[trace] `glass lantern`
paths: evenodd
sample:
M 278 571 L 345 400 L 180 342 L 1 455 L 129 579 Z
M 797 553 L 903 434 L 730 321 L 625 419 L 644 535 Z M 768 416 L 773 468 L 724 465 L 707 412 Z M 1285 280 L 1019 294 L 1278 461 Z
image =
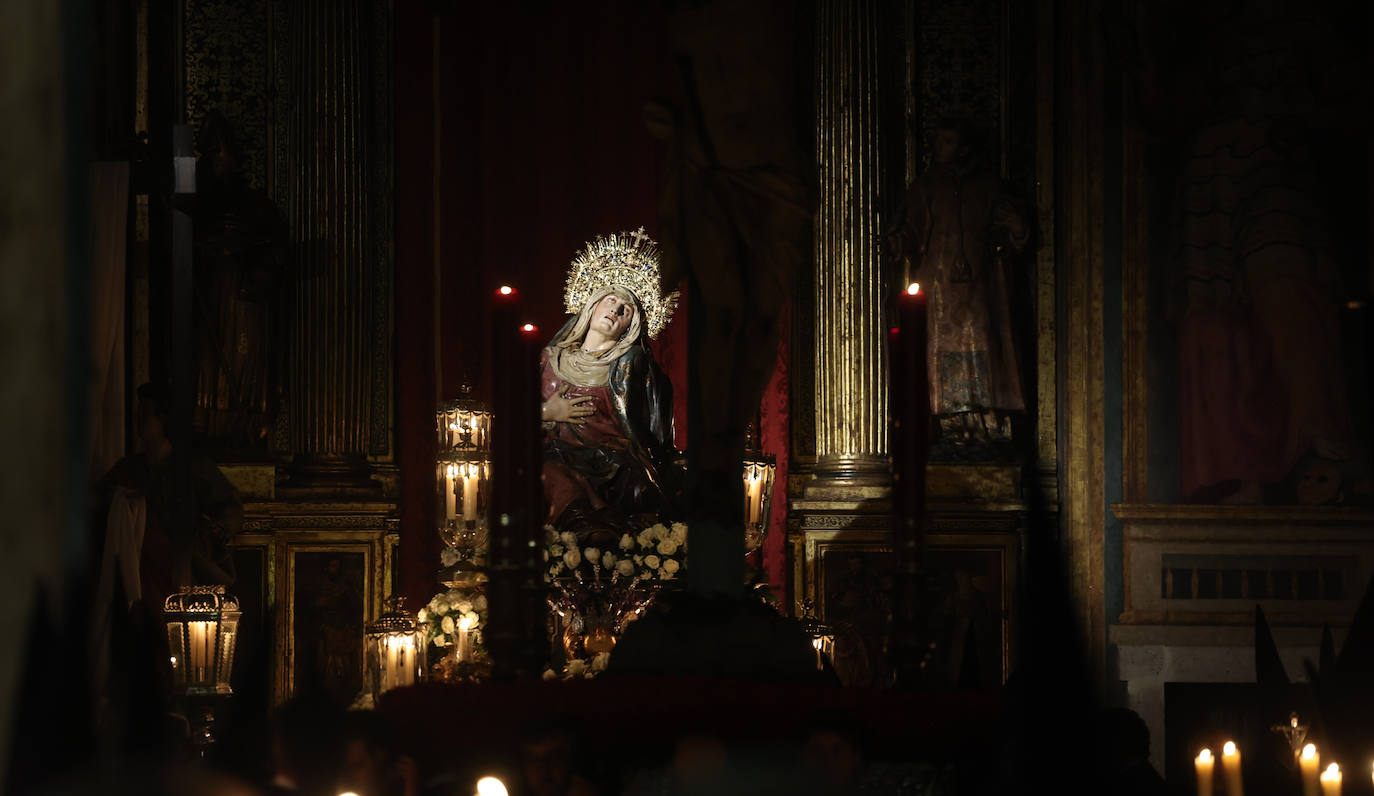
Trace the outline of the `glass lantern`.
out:
M 492 414 L 485 405 L 474 399 L 471 384 L 463 383 L 458 400 L 441 405 L 436 414 L 437 447 L 436 476 L 438 530 L 445 544 L 458 553 L 458 560 L 469 559 L 485 542 L 491 477 L 490 444 Z
M 241 614 L 238 600 L 227 593 L 222 585 L 208 586 L 184 586 L 164 600 L 164 608 L 174 686 L 187 696 L 227 696 L 232 694 L 230 680 L 237 636 L 237 627 Z
M 754 423 L 747 428 L 742 472 L 744 484 L 745 504 L 745 531 L 746 553 L 752 553 L 761 547 L 768 530 L 776 469 L 776 455 L 763 453 L 760 444 L 760 436 Z
M 375 698 L 391 689 L 414 684 L 421 678 L 425 669 L 425 636 L 414 615 L 405 610 L 404 597 L 394 596 L 386 599 L 386 612 L 367 627 L 365 638 L 366 667 L 369 680 L 370 691 Z
M 810 638 L 816 657 L 816 669 L 823 672 L 826 668 L 826 662 L 832 658 L 835 640 L 835 635 L 832 629 L 820 621 L 814 614 L 812 601 L 808 599 L 803 602 L 803 614 L 799 621 L 802 631 Z

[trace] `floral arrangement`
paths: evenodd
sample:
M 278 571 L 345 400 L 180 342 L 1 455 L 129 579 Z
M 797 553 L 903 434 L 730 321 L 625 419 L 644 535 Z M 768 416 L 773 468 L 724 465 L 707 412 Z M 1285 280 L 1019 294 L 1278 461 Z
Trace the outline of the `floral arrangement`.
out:
M 553 579 L 565 578 L 601 580 L 603 571 L 611 581 L 670 581 L 680 577 L 686 566 L 687 540 L 687 525 L 675 522 L 670 527 L 660 523 L 643 530 L 636 536 L 624 534 L 615 548 L 600 549 L 594 546 L 581 547 L 575 535 L 569 532 L 558 533 L 546 525 L 547 541 L 545 559 L 548 564 L 548 576 Z
M 470 634 L 468 639 L 475 649 L 481 647 L 482 631 L 487 621 L 487 599 L 477 586 L 469 588 L 453 588 L 434 596 L 427 605 L 418 612 L 418 622 L 427 628 L 427 638 L 435 645 L 442 648 L 459 643 L 464 633 Z

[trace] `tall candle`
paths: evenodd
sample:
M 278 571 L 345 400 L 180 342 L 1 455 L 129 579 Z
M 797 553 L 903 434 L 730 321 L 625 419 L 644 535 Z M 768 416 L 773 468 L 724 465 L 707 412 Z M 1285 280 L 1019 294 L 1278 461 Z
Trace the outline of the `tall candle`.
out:
M 889 444 L 892 455 L 893 490 L 892 519 L 896 566 L 890 648 L 899 684 L 913 684 L 920 679 L 920 664 L 923 652 L 919 637 L 921 620 L 917 607 L 920 601 L 918 577 L 920 571 L 926 498 L 926 463 L 928 455 L 930 410 L 927 365 L 927 297 L 915 282 L 898 295 L 898 326 L 889 332 L 890 389 L 888 398 Z
M 1338 765 L 1332 762 L 1321 775 L 1320 780 L 1322 796 L 1341 796 L 1342 775 Z
M 1302 784 L 1303 796 L 1320 796 L 1320 785 L 1319 781 L 1320 773 L 1319 755 L 1314 744 L 1309 743 L 1304 746 L 1299 757 L 1299 762 Z
M 472 657 L 472 630 L 475 623 L 471 620 L 469 616 L 465 615 L 460 620 L 458 624 L 458 641 L 457 658 L 460 663 L 469 662 Z
M 463 519 L 468 522 L 475 522 L 477 515 L 477 491 L 478 479 L 475 465 L 466 465 L 464 469 L 463 486 Z
M 1214 783 L 1214 771 L 1215 761 L 1210 748 L 1203 748 L 1195 759 L 1196 783 L 1196 790 L 1197 796 L 1212 796 Z
M 455 465 L 447 465 L 445 469 L 444 489 L 445 505 L 445 519 L 452 522 L 456 517 L 456 486 L 455 481 L 456 473 L 456 469 Z
M 1223 773 L 1226 784 L 1228 796 L 1243 796 L 1243 786 L 1241 772 L 1241 757 L 1237 745 L 1232 741 L 1227 741 L 1223 747 L 1222 761 Z

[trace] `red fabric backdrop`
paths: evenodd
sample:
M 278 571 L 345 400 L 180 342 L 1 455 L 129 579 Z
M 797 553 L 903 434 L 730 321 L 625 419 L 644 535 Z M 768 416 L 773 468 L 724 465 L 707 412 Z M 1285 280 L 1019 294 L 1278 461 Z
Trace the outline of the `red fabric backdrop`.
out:
M 642 124 L 645 101 L 674 93 L 675 76 L 663 26 L 662 4 L 620 0 L 599 5 L 599 16 L 576 4 L 488 4 L 459 7 L 439 19 L 438 59 L 434 58 L 434 20 L 427 3 L 398 3 L 396 55 L 398 452 L 401 512 L 400 592 L 414 603 L 433 595 L 439 548 L 433 528 L 433 407 L 438 400 L 455 397 L 465 377 L 485 399 L 491 378 L 490 348 L 486 296 L 503 283 L 522 291 L 526 318 L 550 336 L 563 321 L 562 294 L 567 265 L 584 243 L 596 235 L 642 226 L 655 235 L 665 151 Z M 787 425 L 786 348 L 764 404 L 764 444 L 780 457 L 778 497 L 765 558 L 773 584 L 782 585 Z M 653 347 L 675 386 L 678 446 L 686 445 L 686 314 L 681 310 Z M 434 100 L 437 81 L 438 105 L 437 181 Z M 436 244 L 442 273 L 436 284 L 434 262 Z M 433 305 L 436 294 L 441 305 L 437 322 Z

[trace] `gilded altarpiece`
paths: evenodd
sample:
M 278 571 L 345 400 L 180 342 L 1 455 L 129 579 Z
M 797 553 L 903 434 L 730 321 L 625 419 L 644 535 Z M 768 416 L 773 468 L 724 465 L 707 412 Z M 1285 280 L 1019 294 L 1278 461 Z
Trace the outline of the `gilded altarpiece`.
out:
M 863 64 L 883 64 L 887 79 L 865 87 L 879 93 L 877 111 L 856 123 L 879 126 L 867 132 L 880 141 L 871 151 L 823 152 L 821 161 L 846 157 L 871 169 L 879 159 L 886 178 L 872 185 L 880 228 L 901 197 L 893 189 L 914 179 L 928 164 L 931 131 L 943 119 L 960 118 L 976 126 L 992 146 L 991 166 L 1028 207 L 1035 248 L 1022 259 L 1013 322 L 1020 349 L 1028 411 L 1016 430 L 1021 462 L 942 462 L 928 467 L 929 512 L 921 582 L 925 638 L 935 642 L 923 667 L 931 687 L 996 687 L 1011 673 L 1015 659 L 1016 598 L 1027 513 L 1026 489 L 1034 489 L 1051 512 L 1058 509 L 1055 302 L 1052 47 L 1044 45 L 1048 23 L 1032 6 L 995 0 L 966 0 L 952 3 L 909 2 L 880 9 L 882 37 L 855 36 L 838 72 L 823 59 L 818 66 L 818 145 L 831 146 L 826 124 L 848 124 L 825 101 L 847 90 L 865 93 Z M 817 407 L 823 381 L 844 381 L 829 372 L 821 337 L 854 332 L 836 327 L 821 309 L 836 300 L 824 293 L 824 277 L 800 280 L 793 340 L 793 446 L 798 467 L 789 480 L 789 545 L 794 611 L 809 600 L 818 615 L 838 631 L 833 664 L 842 682 L 877 687 L 890 681 L 885 642 L 893 565 L 889 482 L 830 476 L 825 459 L 836 443 L 816 444 L 826 426 L 842 421 Z M 866 387 L 841 402 L 846 412 L 886 421 L 886 392 Z M 826 246 L 837 234 L 823 229 L 832 216 L 818 216 L 817 272 L 824 274 L 852 255 Z
M 232 125 L 248 187 L 263 191 L 287 221 L 291 237 L 291 365 L 286 375 L 284 402 L 266 444 L 255 454 L 220 455 L 222 468 L 245 500 L 245 529 L 233 542 L 239 577 L 234 587 L 246 609 L 241 657 L 258 659 L 262 667 L 238 667 L 241 672 L 270 671 L 270 682 L 236 683 L 236 689 L 279 703 L 306 685 L 350 701 L 362 686 L 361 634 L 393 589 L 398 538 L 393 440 L 392 285 L 394 261 L 391 79 L 392 2 L 382 0 L 180 0 L 177 30 L 181 65 L 178 114 L 196 131 L 213 110 Z

